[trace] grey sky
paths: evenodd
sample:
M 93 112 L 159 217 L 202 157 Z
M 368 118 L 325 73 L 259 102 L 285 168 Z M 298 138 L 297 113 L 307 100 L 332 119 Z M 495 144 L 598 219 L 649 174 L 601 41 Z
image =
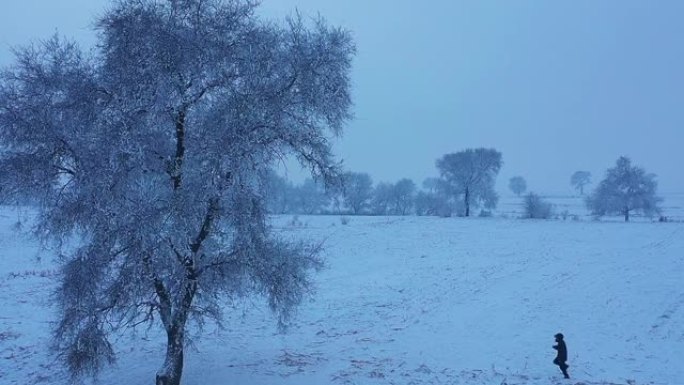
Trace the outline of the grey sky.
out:
M 283 17 L 296 8 L 306 17 L 320 13 L 332 24 L 344 26 L 354 34 L 358 49 L 353 72 L 355 116 L 335 148 L 349 170 L 369 172 L 375 181 L 394 181 L 407 176 L 419 183 L 426 177 L 436 175 L 434 163 L 439 156 L 469 147 L 494 147 L 503 153 L 504 165 L 499 180 L 499 191 L 505 191 L 509 177 L 522 174 L 528 181 L 528 188 L 541 193 L 570 193 L 569 180 L 572 171 L 583 169 L 591 171 L 596 182 L 620 154 L 630 156 L 634 162 L 657 174 L 662 192 L 684 191 L 682 142 L 684 138 L 684 45 L 681 40 L 684 35 L 684 1 L 563 1 L 265 0 L 261 12 L 268 17 Z M 9 47 L 48 37 L 56 31 L 90 46 L 95 39 L 88 25 L 109 2 L 102 0 L 1 0 L 0 27 L 0 66 L 12 62 Z

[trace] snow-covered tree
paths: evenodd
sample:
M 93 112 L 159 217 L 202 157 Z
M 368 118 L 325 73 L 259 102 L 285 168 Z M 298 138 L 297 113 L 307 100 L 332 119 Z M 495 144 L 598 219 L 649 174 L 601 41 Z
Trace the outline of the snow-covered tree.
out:
M 265 190 L 267 201 L 267 208 L 269 213 L 276 214 L 283 214 L 292 212 L 292 210 L 295 204 L 294 195 L 295 188 L 291 182 L 278 174 L 274 171 L 269 171 L 266 177 L 266 185 Z
M 449 202 L 449 198 L 443 190 L 442 187 L 443 182 L 438 178 L 434 178 L 426 178 L 422 183 L 423 190 L 417 192 L 414 199 L 414 208 L 416 215 L 422 216 L 425 215 L 435 215 L 445 217 L 451 216 L 453 209 L 453 205 Z
M 373 214 L 380 215 L 408 215 L 413 209 L 416 191 L 415 183 L 409 179 L 404 178 L 394 184 L 388 183 L 378 183 L 373 192 L 373 196 L 371 202 L 371 210 Z
M 343 188 L 343 201 L 347 208 L 355 215 L 362 214 L 368 211 L 373 195 L 373 185 L 372 178 L 367 173 L 348 172 L 344 173 L 342 178 Z
M 371 202 L 371 212 L 375 215 L 386 215 L 390 213 L 390 209 L 392 204 L 393 196 L 393 185 L 389 183 L 382 182 L 377 184 L 373 190 Z
M 509 189 L 517 196 L 519 196 L 526 191 L 527 187 L 526 180 L 522 177 L 520 176 L 516 176 L 509 179 Z
M 608 169 L 605 177 L 599 184 L 593 193 L 586 198 L 586 203 L 593 215 L 600 216 L 614 214 L 622 215 L 628 221 L 632 212 L 637 211 L 649 216 L 660 212 L 658 205 L 662 200 L 660 197 L 656 196 L 657 184 L 655 175 L 647 173 L 644 169 L 637 166 L 632 166 L 630 159 L 623 156 L 618 159 L 615 167 Z
M 446 194 L 463 203 L 465 216 L 470 216 L 470 208 L 482 205 L 486 208 L 495 208 L 499 198 L 494 190 L 495 179 L 502 165 L 502 158 L 501 153 L 493 149 L 477 148 L 479 149 L 468 149 L 460 152 L 447 154 L 437 160 L 436 165 L 440 173 L 441 185 Z
M 580 195 L 584 195 L 584 187 L 591 183 L 591 173 L 587 171 L 577 171 L 572 174 L 570 183 L 572 187 L 576 189 L 580 194 Z
M 422 188 L 425 190 L 430 193 L 436 193 L 438 189 L 441 182 L 439 178 L 430 177 L 423 180 L 422 184 Z
M 167 353 L 155 380 L 158 385 L 179 385 L 182 371 L 184 348 L 190 325 L 214 320 L 220 323 L 223 306 L 234 298 L 263 294 L 281 322 L 286 322 L 293 309 L 310 290 L 310 270 L 321 266 L 315 245 L 282 241 L 268 230 L 264 194 L 265 178 L 271 165 L 284 154 L 292 153 L 318 177 L 333 181 L 338 171 L 331 152 L 330 138 L 339 133 L 350 115 L 350 67 L 354 49 L 349 32 L 328 26 L 321 20 L 305 23 L 296 17 L 283 24 L 261 21 L 255 14 L 256 2 L 247 0 L 119 0 L 96 23 L 99 41 L 95 55 L 85 55 L 75 44 L 54 38 L 41 45 L 18 50 L 16 62 L 0 78 L 0 181 L 3 198 L 20 201 L 30 196 L 38 211 L 36 234 L 59 244 L 78 246 L 62 249 L 59 285 L 56 294 L 59 317 L 55 330 L 55 347 L 73 374 L 93 374 L 115 358 L 111 336 L 144 323 L 163 326 L 167 336 Z
M 548 219 L 552 216 L 553 212 L 553 206 L 538 195 L 532 192 L 531 192 L 525 196 L 523 201 L 524 215 L 525 218 L 538 219 Z
M 413 207 L 416 193 L 416 185 L 412 180 L 405 178 L 398 181 L 392 188 L 392 212 L 397 215 L 406 215 L 410 213 Z
M 317 214 L 321 212 L 329 202 L 329 198 L 326 194 L 324 186 L 310 178 L 307 178 L 301 185 L 296 187 L 292 192 L 295 212 L 303 214 Z
M 423 191 L 419 191 L 416 195 L 414 202 L 414 207 L 416 215 L 423 216 L 436 216 L 447 217 L 452 215 L 453 209 L 448 200 L 448 198 L 435 192 Z

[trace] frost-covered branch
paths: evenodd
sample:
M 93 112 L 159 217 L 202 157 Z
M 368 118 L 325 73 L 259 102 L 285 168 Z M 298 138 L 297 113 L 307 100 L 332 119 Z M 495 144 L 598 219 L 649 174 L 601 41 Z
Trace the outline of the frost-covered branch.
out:
M 5 201 L 36 204 L 39 214 L 35 232 L 47 241 L 77 245 L 75 253 L 65 249 L 57 298 L 60 315 L 54 345 L 74 374 L 92 374 L 114 358 L 109 336 L 143 324 L 152 325 L 157 314 L 167 334 L 167 355 L 156 380 L 165 385 L 179 385 L 188 323 L 220 322 L 223 304 L 241 296 L 264 295 L 282 323 L 311 289 L 310 273 L 320 266 L 316 247 L 285 242 L 273 236 L 267 224 L 264 187 L 270 166 L 285 154 L 293 154 L 316 175 L 332 183 L 339 171 L 329 142 L 351 117 L 350 68 L 355 49 L 348 31 L 328 26 L 320 19 L 308 24 L 300 19 L 281 24 L 261 21 L 256 15 L 257 2 L 244 0 L 121 0 L 96 22 L 99 40 L 96 55 L 86 56 L 75 44 L 56 37 L 40 45 L 18 50 L 15 64 L 0 75 L 0 193 Z

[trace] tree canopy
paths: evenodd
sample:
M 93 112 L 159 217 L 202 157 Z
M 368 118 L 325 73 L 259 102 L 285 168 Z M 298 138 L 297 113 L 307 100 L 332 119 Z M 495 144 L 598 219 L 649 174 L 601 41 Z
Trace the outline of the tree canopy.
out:
M 342 196 L 346 207 L 350 210 L 352 214 L 358 215 L 359 214 L 368 213 L 369 208 L 373 197 L 373 182 L 371 177 L 368 173 L 352 172 L 347 172 L 342 175 L 343 189 Z
M 623 156 L 616 161 L 615 167 L 608 169 L 605 177 L 599 184 L 595 190 L 586 200 L 587 205 L 593 215 L 600 216 L 611 214 L 623 215 L 625 220 L 629 222 L 631 212 L 637 211 L 647 215 L 652 215 L 660 211 L 658 204 L 663 200 L 656 196 L 657 184 L 655 175 L 647 173 L 644 169 L 637 166 L 633 166 L 630 159 Z
M 483 205 L 487 208 L 495 207 L 499 197 L 494 190 L 495 180 L 502 165 L 502 157 L 501 153 L 493 149 L 477 148 L 479 149 L 467 149 L 460 152 L 447 154 L 435 162 L 440 173 L 441 186 L 445 193 L 463 202 L 465 216 L 470 216 L 470 210 L 472 206 Z
M 271 163 L 286 154 L 293 154 L 318 177 L 331 182 L 339 172 L 330 149 L 330 139 L 339 133 L 350 116 L 350 69 L 354 46 L 348 32 L 317 20 L 307 24 L 296 17 L 283 24 L 260 20 L 254 13 L 257 2 L 246 0 L 124 0 L 116 2 L 96 23 L 99 40 L 95 55 L 87 55 L 71 42 L 55 37 L 42 44 L 18 50 L 15 64 L 3 72 L 0 82 L 0 181 L 4 198 L 18 202 L 32 201 L 39 211 L 35 234 L 63 245 L 75 240 L 76 248 L 62 250 L 55 347 L 73 374 L 92 374 L 114 359 L 111 335 L 139 324 L 161 322 L 168 337 L 166 360 L 157 374 L 157 384 L 179 385 L 188 321 L 203 324 L 208 318 L 220 323 L 223 304 L 230 299 L 253 294 L 264 295 L 283 323 L 310 288 L 310 270 L 320 266 L 316 245 L 287 243 L 269 232 L 263 191 Z
M 584 187 L 591 183 L 591 173 L 587 171 L 577 171 L 572 174 L 570 184 L 581 194 L 579 195 L 584 195 Z
M 520 176 L 516 176 L 509 179 L 509 188 L 512 192 L 518 196 L 519 196 L 527 190 L 527 185 L 526 180 L 522 177 Z

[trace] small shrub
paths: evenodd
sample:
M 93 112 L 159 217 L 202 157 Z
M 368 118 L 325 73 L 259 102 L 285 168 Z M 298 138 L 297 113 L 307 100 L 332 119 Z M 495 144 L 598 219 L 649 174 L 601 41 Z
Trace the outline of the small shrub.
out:
M 548 219 L 552 217 L 552 205 L 544 200 L 538 195 L 534 193 L 528 193 L 524 198 L 524 218 L 541 219 Z
M 340 219 L 341 224 L 343 225 L 347 225 L 350 221 L 349 217 L 345 216 L 341 216 Z

